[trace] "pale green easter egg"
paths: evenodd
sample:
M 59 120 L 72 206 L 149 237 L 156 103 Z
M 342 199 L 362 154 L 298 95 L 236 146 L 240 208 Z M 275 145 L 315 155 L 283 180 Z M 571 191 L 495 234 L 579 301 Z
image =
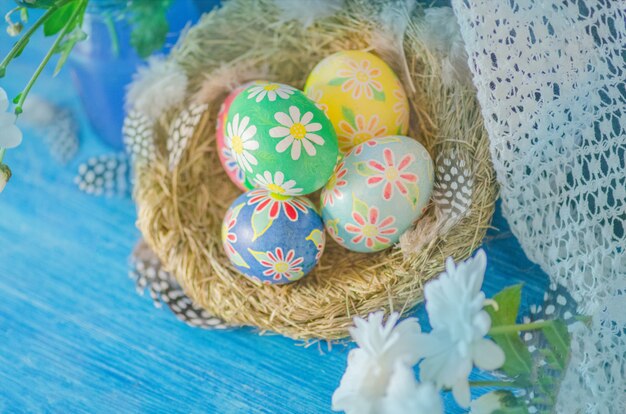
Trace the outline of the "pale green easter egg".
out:
M 389 136 L 370 140 L 353 148 L 337 166 L 321 195 L 323 219 L 327 230 L 334 240 L 348 249 L 359 252 L 375 252 L 393 246 L 426 210 L 432 192 L 434 181 L 434 170 L 432 160 L 427 150 L 414 139 L 404 136 Z
M 302 92 L 290 86 L 277 83 L 252 84 L 237 96 L 230 107 L 226 124 L 225 138 L 228 146 L 232 148 L 234 157 L 249 181 L 272 192 L 285 195 L 300 195 L 312 193 L 325 185 L 332 173 L 338 157 L 338 146 L 336 133 L 330 121 L 321 109 Z

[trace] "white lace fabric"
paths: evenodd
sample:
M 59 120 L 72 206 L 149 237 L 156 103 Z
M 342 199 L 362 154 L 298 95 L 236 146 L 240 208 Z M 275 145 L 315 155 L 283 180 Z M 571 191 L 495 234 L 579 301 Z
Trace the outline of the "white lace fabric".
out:
M 625 413 L 626 406 L 626 217 L 626 0 L 452 0 L 461 30 L 490 141 L 491 154 L 501 190 L 503 212 L 527 255 L 548 273 L 553 281 L 565 285 L 580 305 L 580 312 L 593 316 L 592 328 L 574 331 L 571 362 L 559 394 L 556 413 Z

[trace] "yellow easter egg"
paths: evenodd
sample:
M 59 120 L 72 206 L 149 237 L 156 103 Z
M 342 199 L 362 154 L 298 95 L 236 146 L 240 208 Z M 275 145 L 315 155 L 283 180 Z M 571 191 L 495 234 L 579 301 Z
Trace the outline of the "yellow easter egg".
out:
M 393 135 L 407 135 L 409 124 L 409 104 L 404 88 L 396 75 L 386 63 L 374 54 L 360 51 L 342 51 L 326 57 L 313 69 L 308 78 L 304 90 L 307 96 L 316 102 L 330 119 L 337 133 L 340 151 L 347 153 L 354 147 L 372 138 Z

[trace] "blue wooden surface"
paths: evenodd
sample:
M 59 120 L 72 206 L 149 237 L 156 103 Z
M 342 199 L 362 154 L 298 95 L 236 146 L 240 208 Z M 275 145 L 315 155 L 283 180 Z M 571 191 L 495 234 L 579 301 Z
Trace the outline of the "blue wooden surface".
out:
M 131 200 L 94 198 L 80 193 L 72 182 L 79 162 L 92 155 L 108 152 L 85 123 L 76 93 L 70 86 L 69 74 L 65 70 L 57 79 L 44 78 L 37 86 L 35 92 L 72 107 L 82 120 L 82 145 L 78 159 L 68 166 L 60 166 L 50 159 L 40 137 L 26 129 L 23 147 L 8 152 L 6 160 L 14 171 L 14 177 L 0 197 L 0 412 L 109 413 L 158 412 L 179 413 L 200 412 L 321 413 L 330 412 L 331 396 L 341 378 L 350 346 L 336 345 L 329 351 L 325 345 L 307 347 L 280 336 L 259 336 L 251 329 L 228 331 L 203 331 L 181 324 L 167 311 L 154 309 L 150 300 L 136 295 L 132 281 L 127 276 L 127 258 L 139 234 L 134 226 L 135 210 Z M 497 213 L 493 223 L 499 230 L 490 231 L 485 243 L 489 261 L 485 289 L 489 296 L 506 285 L 525 281 L 524 306 L 538 302 L 547 282 L 544 272 L 527 260 L 501 216 Z M 3 79 L 0 85 L 14 95 L 34 68 L 37 55 L 27 51 L 10 71 L 11 80 Z M 446 413 L 462 412 L 446 395 Z M 9 42 L 2 36 L 0 51 L 3 55 Z M 416 315 L 425 320 L 421 306 Z

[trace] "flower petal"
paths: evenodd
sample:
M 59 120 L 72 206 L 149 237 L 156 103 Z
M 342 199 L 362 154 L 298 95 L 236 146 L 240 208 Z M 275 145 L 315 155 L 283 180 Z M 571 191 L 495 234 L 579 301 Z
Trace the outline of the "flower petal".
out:
M 309 111 L 304 114 L 300 120 L 300 124 L 301 123 L 304 125 L 306 125 L 312 120 L 313 116 L 312 112 Z M 315 125 L 315 122 L 314 124 L 311 125 Z
M 307 124 L 304 129 L 308 132 L 313 132 L 318 131 L 323 128 L 322 127 L 321 124 L 316 122 L 316 123 Z
M 6 112 L 9 106 L 9 100 L 5 90 L 4 89 L 0 87 L 0 112 Z
M 4 113 L 6 114 L 0 114 L 0 124 L 3 130 L 0 134 L 0 148 L 5 148 L 7 149 L 14 148 L 20 145 L 22 141 L 22 132 L 17 126 L 10 124 L 5 123 L 3 118 L 7 119 L 7 118 L 11 119 L 14 118 L 14 115 Z
M 298 107 L 296 106 L 290 106 L 289 109 L 289 114 L 294 124 L 295 123 L 299 123 L 300 121 L 300 111 Z
M 293 160 L 297 160 L 300 158 L 301 148 L 301 141 L 297 140 L 294 140 L 291 150 L 291 156 Z
M 294 138 L 293 137 L 289 135 L 278 143 L 275 148 L 277 152 L 282 153 L 287 150 L 294 140 Z
M 323 138 L 317 134 L 307 133 L 305 137 L 309 140 L 313 142 L 318 145 L 324 145 L 325 142 Z
M 310 156 L 315 156 L 316 154 L 316 150 L 309 140 L 305 139 L 303 140 L 302 141 L 302 145 L 304 146 L 306 153 Z
M 482 338 L 475 342 L 473 346 L 472 353 L 474 364 L 479 368 L 485 370 L 494 370 L 499 368 L 505 363 L 505 355 L 502 349 L 492 341 L 486 338 Z
M 291 127 L 294 123 L 289 116 L 285 113 L 281 112 L 277 112 L 274 116 L 277 122 L 287 127 Z
M 286 136 L 290 134 L 290 130 L 287 128 L 282 126 L 278 126 L 270 129 L 269 132 L 270 136 L 274 138 L 280 138 Z
M 468 382 L 467 378 L 461 378 L 452 388 L 452 393 L 455 400 L 460 406 L 464 408 L 468 408 L 471 402 L 469 382 Z

